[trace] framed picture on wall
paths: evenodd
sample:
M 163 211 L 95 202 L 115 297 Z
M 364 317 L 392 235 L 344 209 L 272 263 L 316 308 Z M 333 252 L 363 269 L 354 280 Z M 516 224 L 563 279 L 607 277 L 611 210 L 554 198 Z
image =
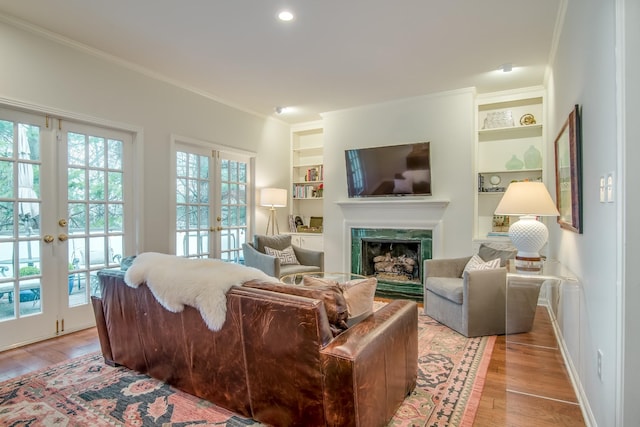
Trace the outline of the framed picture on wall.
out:
M 561 129 L 555 141 L 555 163 L 556 185 L 556 204 L 560 214 L 557 221 L 562 228 L 582 234 L 582 200 L 581 141 L 581 125 L 579 105 L 575 105 L 568 118 Z

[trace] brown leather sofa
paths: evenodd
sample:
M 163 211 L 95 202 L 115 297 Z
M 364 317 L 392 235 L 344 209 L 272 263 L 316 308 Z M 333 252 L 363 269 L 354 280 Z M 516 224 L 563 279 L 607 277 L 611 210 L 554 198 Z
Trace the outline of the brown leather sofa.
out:
M 124 366 L 149 375 L 241 415 L 273 426 L 384 426 L 390 420 L 404 399 L 414 388 L 417 375 L 417 310 L 415 301 L 395 300 L 360 322 L 334 337 L 329 324 L 323 301 L 274 291 L 235 286 L 227 294 L 227 314 L 222 330 L 215 332 L 208 329 L 197 309 L 188 306 L 180 313 L 169 312 L 160 305 L 145 284 L 133 289 L 124 283 L 124 271 L 104 270 L 98 273 L 102 294 L 92 300 L 102 352 L 107 364 Z

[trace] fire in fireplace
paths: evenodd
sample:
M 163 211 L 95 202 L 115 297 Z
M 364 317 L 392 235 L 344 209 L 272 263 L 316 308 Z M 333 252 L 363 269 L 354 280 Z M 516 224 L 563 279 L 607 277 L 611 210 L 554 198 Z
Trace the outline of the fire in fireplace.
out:
M 424 229 L 377 229 L 351 228 L 351 272 L 367 276 L 375 276 L 378 280 L 378 287 L 376 293 L 379 296 L 394 298 L 407 298 L 422 300 L 423 291 L 422 280 L 422 266 L 425 259 L 430 259 L 432 252 L 432 230 Z

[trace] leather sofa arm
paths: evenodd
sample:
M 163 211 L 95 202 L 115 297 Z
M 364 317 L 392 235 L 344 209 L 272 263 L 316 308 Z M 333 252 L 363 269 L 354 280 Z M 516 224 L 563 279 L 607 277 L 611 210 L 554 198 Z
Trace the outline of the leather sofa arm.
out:
M 301 265 L 314 266 L 318 266 L 320 269 L 320 271 L 324 271 L 324 252 L 320 251 L 316 251 L 292 245 L 296 257 Z
M 328 425 L 346 425 L 361 426 L 386 425 L 404 399 L 415 387 L 417 375 L 418 342 L 417 337 L 417 306 L 414 301 L 402 300 L 394 300 L 337 337 L 320 352 L 325 386 L 325 414 Z
M 441 259 L 428 259 L 424 261 L 424 277 L 449 277 L 455 277 L 460 278 L 466 265 L 471 258 L 469 255 L 468 257 Z
M 254 246 L 249 243 L 242 243 L 245 265 L 251 267 L 256 268 L 266 273 L 267 275 L 278 278 L 280 277 L 280 262 L 278 258 L 258 251 Z

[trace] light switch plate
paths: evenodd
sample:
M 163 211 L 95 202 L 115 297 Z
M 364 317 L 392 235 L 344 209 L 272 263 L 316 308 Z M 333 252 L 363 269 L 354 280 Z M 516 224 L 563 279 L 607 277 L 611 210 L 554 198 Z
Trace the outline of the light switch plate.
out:
M 608 203 L 612 203 L 614 200 L 614 172 L 610 172 L 607 174 L 606 181 L 606 198 Z
M 606 190 L 605 177 L 601 175 L 599 182 L 599 199 L 600 203 L 605 203 L 606 201 Z

